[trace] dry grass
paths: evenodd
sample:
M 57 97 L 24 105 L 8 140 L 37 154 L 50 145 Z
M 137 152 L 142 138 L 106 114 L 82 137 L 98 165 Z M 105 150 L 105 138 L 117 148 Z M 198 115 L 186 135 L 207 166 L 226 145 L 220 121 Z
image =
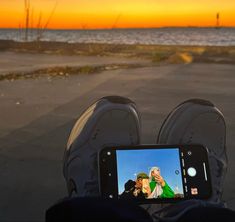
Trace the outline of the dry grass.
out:
M 135 45 L 113 44 L 82 43 L 74 43 L 52 42 L 43 42 L 39 41 L 33 42 L 24 42 L 4 41 L 0 41 L 0 50 L 11 50 L 19 52 L 45 53 L 48 54 L 73 55 L 84 55 L 89 56 L 93 55 L 104 56 L 135 57 L 148 59 L 155 63 L 161 63 L 163 62 L 172 63 L 209 62 L 220 63 L 226 63 L 235 64 L 235 46 L 228 47 L 224 46 L 175 46 L 153 45 Z
M 142 65 L 136 64 L 111 64 L 107 65 L 103 64 L 105 65 L 93 66 L 88 66 L 71 67 L 67 66 L 63 67 L 54 67 L 39 69 L 34 71 L 26 72 L 10 72 L 6 74 L 1 74 L 0 77 L 0 81 L 9 80 L 7 81 L 12 81 L 20 79 L 36 79 L 38 78 L 47 76 L 48 78 L 59 77 L 64 78 L 68 77 L 72 75 L 89 74 L 100 73 L 107 70 L 125 69 L 142 67 Z

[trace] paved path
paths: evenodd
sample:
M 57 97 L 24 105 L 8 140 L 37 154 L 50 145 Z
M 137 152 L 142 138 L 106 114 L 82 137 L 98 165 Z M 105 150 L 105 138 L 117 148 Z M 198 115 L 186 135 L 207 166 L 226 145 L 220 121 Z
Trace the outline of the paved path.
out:
M 26 53 L 4 52 L 0 52 L 0 75 L 5 74 L 11 72 L 27 72 L 45 68 L 52 67 L 71 66 L 69 67 L 78 66 L 84 66 L 88 65 L 93 66 L 97 65 L 120 64 L 145 64 L 150 62 L 147 60 L 132 58 L 117 57 L 105 56 L 77 56 L 55 55 L 35 53 Z
M 143 129 L 142 143 L 154 143 L 161 124 L 170 110 L 184 100 L 197 97 L 213 101 L 225 114 L 228 128 L 227 133 L 227 142 L 229 161 L 229 168 L 224 191 L 224 197 L 230 207 L 235 209 L 235 149 L 235 119 L 234 115 L 235 105 L 235 65 L 199 64 L 190 64 L 188 65 L 174 65 L 123 70 L 108 71 L 99 74 L 74 76 L 64 79 L 57 78 L 50 80 L 43 78 L 36 80 L 18 80 L 13 82 L 5 81 L 0 82 L 0 200 L 0 218 L 4 221 L 43 221 L 45 210 L 58 199 L 66 195 L 65 183 L 62 176 L 62 161 L 63 151 L 71 128 L 79 114 L 92 102 L 102 96 L 116 94 L 129 97 L 136 102 L 142 115 Z

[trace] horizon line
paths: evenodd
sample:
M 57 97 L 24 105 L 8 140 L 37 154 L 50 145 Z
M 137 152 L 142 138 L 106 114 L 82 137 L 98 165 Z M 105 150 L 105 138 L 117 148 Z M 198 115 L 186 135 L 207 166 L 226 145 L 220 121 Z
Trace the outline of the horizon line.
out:
M 55 28 L 47 28 L 44 30 L 107 30 L 124 29 L 154 29 L 171 28 L 216 28 L 214 29 L 223 28 L 235 28 L 235 24 L 234 26 L 217 26 L 213 25 L 209 26 L 192 26 L 188 25 L 190 26 L 169 26 L 151 27 L 123 27 L 107 28 L 103 27 L 99 28 L 61 28 L 63 27 Z M 25 27 L 20 27 L 22 28 L 16 27 L 0 27 L 0 29 L 25 29 Z M 30 28 L 27 28 L 31 30 L 33 29 L 38 30 L 38 28 L 34 27 Z

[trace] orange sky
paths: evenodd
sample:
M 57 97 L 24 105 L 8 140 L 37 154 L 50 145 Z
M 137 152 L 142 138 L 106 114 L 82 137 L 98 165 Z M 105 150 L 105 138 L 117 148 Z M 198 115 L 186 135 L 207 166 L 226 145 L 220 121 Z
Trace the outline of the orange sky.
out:
M 55 12 L 50 21 L 48 28 L 110 28 L 114 27 L 118 28 L 137 27 L 151 27 L 174 26 L 215 26 L 215 17 L 217 12 L 220 12 L 221 21 L 221 25 L 226 26 L 235 26 L 235 0 L 58 0 L 57 6 Z M 12 28 L 25 25 L 24 18 L 24 0 L 0 0 L 0 27 L 8 28 Z M 40 12 L 42 13 L 42 24 L 45 25 L 53 8 L 55 7 L 56 0 L 31 0 L 31 13 L 30 25 L 35 26 L 37 25 Z

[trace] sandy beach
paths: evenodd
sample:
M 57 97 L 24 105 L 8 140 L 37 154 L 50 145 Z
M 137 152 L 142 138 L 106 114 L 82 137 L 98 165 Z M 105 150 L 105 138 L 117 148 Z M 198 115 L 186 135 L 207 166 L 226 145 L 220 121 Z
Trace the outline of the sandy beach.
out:
M 135 101 L 142 115 L 142 143 L 155 143 L 158 131 L 165 117 L 179 103 L 190 98 L 201 98 L 211 100 L 225 114 L 227 125 L 227 147 L 229 159 L 229 168 L 225 182 L 223 199 L 227 202 L 229 207 L 235 210 L 235 153 L 234 149 L 235 123 L 234 111 L 235 107 L 235 47 L 177 46 L 135 45 L 87 44 L 50 43 L 46 42 L 28 43 L 19 43 L 12 41 L 0 41 L 0 178 L 0 221 L 44 221 L 45 210 L 58 200 L 66 195 L 65 182 L 62 175 L 62 161 L 65 145 L 72 126 L 83 110 L 91 103 L 102 96 L 111 95 L 119 95 L 128 97 Z

